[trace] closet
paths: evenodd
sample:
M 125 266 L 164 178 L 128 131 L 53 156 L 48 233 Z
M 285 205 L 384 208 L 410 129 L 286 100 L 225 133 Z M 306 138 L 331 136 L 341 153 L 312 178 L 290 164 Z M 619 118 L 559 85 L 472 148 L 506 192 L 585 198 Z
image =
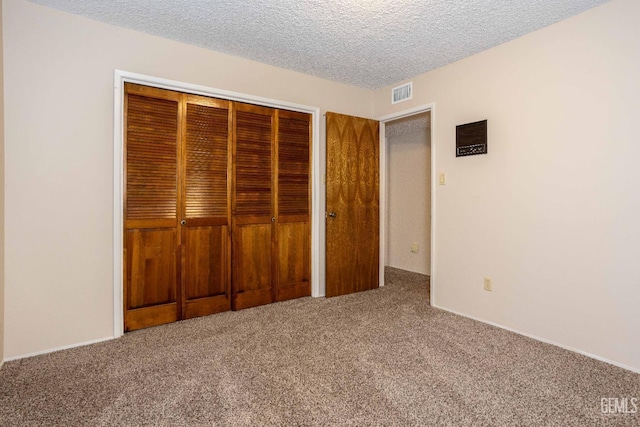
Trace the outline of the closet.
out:
M 307 114 L 234 102 L 127 83 L 124 100 L 124 293 L 125 331 L 231 310 L 235 310 L 310 295 L 310 161 L 311 117 Z

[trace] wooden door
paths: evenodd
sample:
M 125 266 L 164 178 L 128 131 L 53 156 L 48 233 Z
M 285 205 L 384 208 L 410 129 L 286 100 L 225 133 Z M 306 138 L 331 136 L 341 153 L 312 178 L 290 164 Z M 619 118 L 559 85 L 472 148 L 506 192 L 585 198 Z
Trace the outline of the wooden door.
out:
M 326 231 L 326 296 L 329 297 L 377 288 L 379 284 L 379 125 L 377 121 L 327 112 L 326 119 L 327 162 L 326 187 L 327 208 Z
M 275 300 L 275 256 L 275 242 L 274 235 L 275 221 L 273 160 L 275 148 L 274 140 L 276 135 L 275 118 L 275 110 L 251 105 L 234 103 L 233 114 L 234 143 L 233 148 L 232 247 L 232 274 L 233 286 L 232 307 L 236 310 L 269 303 Z
M 229 101 L 185 94 L 182 125 L 183 140 L 182 198 L 181 214 L 182 246 L 182 286 L 183 318 L 189 318 L 221 312 L 231 309 L 230 276 L 231 251 L 230 244 L 230 180 L 227 173 L 230 169 L 231 135 L 232 122 Z
M 310 152 L 311 128 L 310 115 L 231 102 L 126 83 L 125 88 L 125 142 L 124 259 L 125 331 L 233 309 L 240 309 L 310 294 Z
M 307 114 L 280 110 L 277 112 L 276 169 L 277 178 L 276 195 L 277 208 L 276 213 L 276 300 L 281 301 L 311 295 L 310 279 L 311 267 L 310 254 L 311 249 L 310 228 L 310 197 L 311 193 L 310 166 L 311 116 Z
M 125 190 L 124 207 L 124 302 L 126 331 L 179 320 L 179 280 L 180 276 L 178 246 L 181 237 L 178 222 L 178 207 L 180 203 L 178 167 L 180 163 L 179 156 L 181 136 L 179 130 L 180 94 L 173 92 L 141 86 L 125 84 L 125 110 L 124 156 L 125 160 L 124 185 Z
M 125 141 L 124 260 L 125 331 L 228 310 L 231 306 L 230 271 L 230 173 L 231 120 L 230 102 L 131 84 L 125 84 Z

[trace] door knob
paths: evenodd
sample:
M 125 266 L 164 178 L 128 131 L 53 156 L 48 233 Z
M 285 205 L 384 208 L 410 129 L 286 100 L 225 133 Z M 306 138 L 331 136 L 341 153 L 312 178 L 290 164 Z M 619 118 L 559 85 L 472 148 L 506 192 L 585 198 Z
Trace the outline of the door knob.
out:
M 186 219 L 185 221 L 184 219 L 180 221 L 180 224 L 184 226 L 185 224 L 186 226 Z
M 273 216 L 271 219 L 272 222 L 275 222 L 276 220 L 275 216 L 274 218 Z
M 328 215 L 329 217 L 334 218 L 336 217 L 336 213 L 334 212 L 329 212 Z

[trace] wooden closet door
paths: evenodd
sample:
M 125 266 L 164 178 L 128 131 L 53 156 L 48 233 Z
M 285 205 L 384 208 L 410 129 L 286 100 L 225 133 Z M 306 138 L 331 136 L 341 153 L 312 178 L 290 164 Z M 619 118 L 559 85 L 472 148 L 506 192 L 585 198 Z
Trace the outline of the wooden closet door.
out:
M 234 144 L 233 165 L 232 234 L 233 308 L 237 310 L 273 302 L 275 298 L 273 273 L 275 272 L 273 255 L 275 243 L 273 236 L 275 223 L 273 192 L 274 187 L 272 162 L 274 149 L 275 129 L 274 122 L 275 110 L 251 105 L 234 103 L 233 114 Z
M 310 196 L 311 192 L 310 167 L 311 116 L 308 114 L 279 110 L 277 126 L 277 183 L 276 248 L 276 300 L 281 301 L 311 295 L 310 280 L 311 267 L 310 254 L 311 243 L 310 234 Z
M 180 94 L 174 92 L 130 84 L 125 84 L 125 119 L 124 148 L 125 163 L 124 184 L 124 287 L 125 331 L 176 321 L 179 317 L 178 290 L 180 273 L 179 268 L 178 244 L 180 237 L 177 214 L 180 201 L 178 168 L 179 164 L 180 135 L 179 130 Z
M 230 278 L 231 274 L 230 265 L 230 180 L 228 176 L 231 147 L 231 125 L 230 102 L 198 96 L 184 94 L 184 101 L 182 126 L 183 136 L 183 204 L 181 208 L 182 244 L 182 286 L 183 318 L 191 318 L 230 310 L 231 306 Z

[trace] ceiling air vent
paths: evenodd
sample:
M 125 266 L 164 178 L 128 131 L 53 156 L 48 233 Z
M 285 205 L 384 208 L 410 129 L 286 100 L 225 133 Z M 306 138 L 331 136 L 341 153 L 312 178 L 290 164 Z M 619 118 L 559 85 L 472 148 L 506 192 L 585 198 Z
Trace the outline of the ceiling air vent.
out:
M 392 104 L 394 104 L 408 100 L 412 98 L 412 82 L 396 87 L 392 89 Z

